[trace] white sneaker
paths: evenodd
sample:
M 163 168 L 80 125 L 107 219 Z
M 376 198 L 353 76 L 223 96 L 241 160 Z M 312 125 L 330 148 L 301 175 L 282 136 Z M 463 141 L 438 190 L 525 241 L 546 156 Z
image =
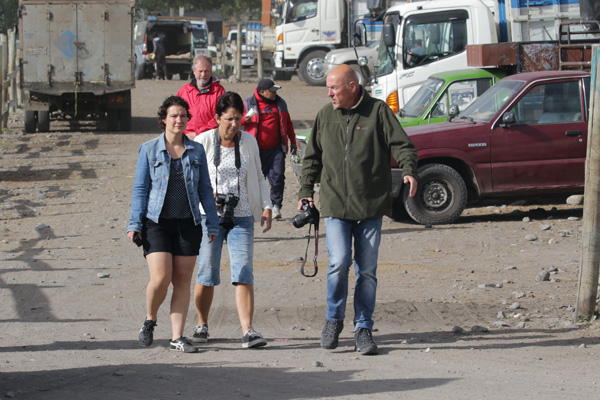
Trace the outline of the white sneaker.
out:
M 281 219 L 282 215 L 281 214 L 280 207 L 276 206 L 274 206 L 272 210 L 273 212 L 273 216 L 272 214 L 273 219 Z

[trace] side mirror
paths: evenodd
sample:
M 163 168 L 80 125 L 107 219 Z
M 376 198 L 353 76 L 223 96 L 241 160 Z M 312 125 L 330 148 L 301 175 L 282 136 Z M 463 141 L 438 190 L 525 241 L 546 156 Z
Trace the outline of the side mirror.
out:
M 395 31 L 393 26 L 391 23 L 387 23 L 383 25 L 382 30 L 383 42 L 385 46 L 389 48 L 394 47 L 396 43 L 395 38 Z
M 357 61 L 358 65 L 362 67 L 367 66 L 368 64 L 368 60 L 366 56 L 360 56 Z
M 515 115 L 513 111 L 509 111 L 505 113 L 502 118 L 502 123 L 499 125 L 502 127 L 507 127 L 511 125 L 516 123 L 516 120 Z
M 459 106 L 455 104 L 454 104 L 450 106 L 448 113 L 448 120 L 450 121 L 456 117 L 459 113 Z

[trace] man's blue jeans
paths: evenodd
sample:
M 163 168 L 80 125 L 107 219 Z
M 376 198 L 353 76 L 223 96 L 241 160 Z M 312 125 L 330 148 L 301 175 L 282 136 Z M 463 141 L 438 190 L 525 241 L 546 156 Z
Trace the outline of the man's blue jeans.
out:
M 344 320 L 348 290 L 348 283 L 349 269 L 353 262 L 352 253 L 352 242 L 354 238 L 354 263 L 356 278 L 354 293 L 354 329 L 365 328 L 372 330 L 373 326 L 372 314 L 375 308 L 377 280 L 376 276 L 378 253 L 381 237 L 382 217 L 361 221 L 355 221 L 327 217 L 325 221 L 326 227 L 326 243 L 329 256 L 329 268 L 327 278 L 327 321 L 338 322 Z

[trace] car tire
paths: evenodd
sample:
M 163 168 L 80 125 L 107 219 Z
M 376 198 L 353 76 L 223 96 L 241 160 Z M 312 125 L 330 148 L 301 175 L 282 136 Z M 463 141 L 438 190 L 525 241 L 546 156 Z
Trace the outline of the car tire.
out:
M 467 198 L 467 188 L 464 180 L 456 170 L 444 164 L 430 164 L 419 168 L 419 178 L 417 192 L 413 198 L 409 196 L 410 185 L 404 185 L 402 191 L 403 203 L 407 213 L 415 222 L 426 225 L 448 224 L 454 222 L 460 215 L 466 206 Z
M 33 133 L 36 131 L 37 123 L 37 115 L 36 117 L 37 112 L 35 111 L 25 111 L 25 133 Z
M 324 86 L 326 81 L 326 76 L 324 68 L 324 64 L 326 52 L 322 50 L 315 50 L 312 51 L 304 57 L 299 66 L 298 73 L 301 79 L 310 86 Z

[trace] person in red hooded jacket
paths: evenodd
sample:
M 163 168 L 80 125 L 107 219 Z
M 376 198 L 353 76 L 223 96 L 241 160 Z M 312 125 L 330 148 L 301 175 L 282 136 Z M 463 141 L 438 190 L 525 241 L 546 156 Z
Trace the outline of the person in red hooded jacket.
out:
M 276 92 L 282 87 L 274 84 L 271 79 L 261 79 L 253 95 L 244 100 L 245 114 L 242 123 L 244 130 L 256 137 L 258 143 L 263 173 L 270 183 L 270 195 L 273 206 L 273 218 L 280 219 L 284 188 L 285 157 L 288 150 L 288 138 L 290 142 L 290 153 L 295 156 L 297 148 L 294 128 L 285 101 Z
M 182 97 L 190 106 L 190 113 L 192 117 L 189 121 L 185 133 L 190 139 L 194 139 L 199 134 L 217 127 L 215 116 L 216 105 L 221 95 L 225 93 L 225 89 L 220 83 L 218 78 L 212 75 L 212 63 L 211 59 L 203 55 L 199 55 L 194 58 L 192 68 L 194 76 L 190 83 L 185 84 L 178 92 L 177 96 Z

